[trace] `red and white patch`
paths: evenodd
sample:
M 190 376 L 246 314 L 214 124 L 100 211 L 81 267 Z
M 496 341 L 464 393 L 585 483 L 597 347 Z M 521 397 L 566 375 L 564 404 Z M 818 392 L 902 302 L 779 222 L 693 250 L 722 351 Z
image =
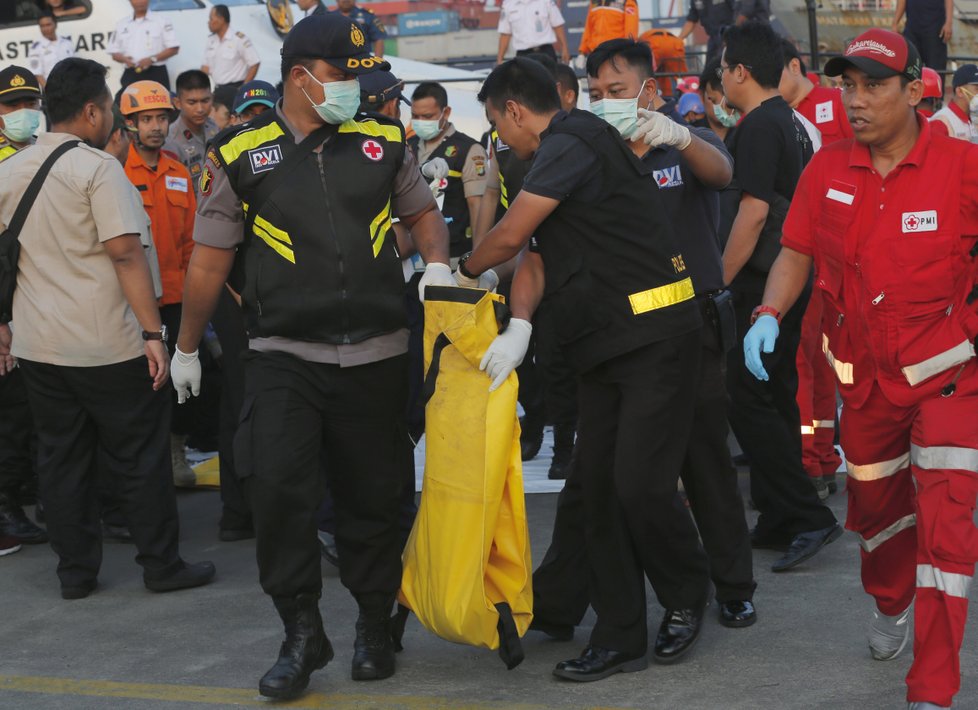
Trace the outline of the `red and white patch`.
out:
M 384 155 L 384 150 L 382 145 L 378 142 L 369 138 L 362 143 L 362 152 L 367 158 L 373 161 L 380 161 Z

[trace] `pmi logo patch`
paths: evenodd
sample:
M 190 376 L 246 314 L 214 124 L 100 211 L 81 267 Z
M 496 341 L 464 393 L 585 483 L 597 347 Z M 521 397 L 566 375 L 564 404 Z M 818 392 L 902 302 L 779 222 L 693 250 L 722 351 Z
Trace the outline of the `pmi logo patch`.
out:
M 282 162 L 282 154 L 279 146 L 273 145 L 259 148 L 248 151 L 249 160 L 253 173 L 256 174 L 270 170 L 276 165 Z

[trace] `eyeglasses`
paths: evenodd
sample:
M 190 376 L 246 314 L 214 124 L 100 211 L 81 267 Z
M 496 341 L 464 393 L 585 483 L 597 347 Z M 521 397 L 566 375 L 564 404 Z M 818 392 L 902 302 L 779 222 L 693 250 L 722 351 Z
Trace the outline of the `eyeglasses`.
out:
M 747 69 L 752 71 L 753 67 L 749 65 L 739 63 L 732 66 L 730 65 L 720 65 L 716 70 L 716 75 L 718 79 L 722 79 L 723 73 L 726 70 L 731 70 L 738 66 L 743 66 Z

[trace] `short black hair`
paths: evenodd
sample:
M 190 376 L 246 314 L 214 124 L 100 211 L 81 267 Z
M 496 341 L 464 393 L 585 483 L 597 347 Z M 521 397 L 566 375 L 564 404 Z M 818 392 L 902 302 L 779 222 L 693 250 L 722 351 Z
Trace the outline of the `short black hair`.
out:
M 769 25 L 755 21 L 751 21 L 741 25 L 735 25 L 729 28 L 724 35 L 725 51 L 724 58 L 728 66 L 732 68 L 739 64 L 747 66 L 753 80 L 763 88 L 774 89 L 778 87 L 784 65 L 784 57 L 780 38 Z
M 230 112 L 234 113 L 234 101 L 237 91 L 233 86 L 224 85 L 217 88 L 213 94 L 213 104 L 226 107 Z
M 565 64 L 556 64 L 556 80 L 565 90 L 569 89 L 573 90 L 576 102 L 579 95 L 580 88 L 578 79 L 573 69 L 569 66 Z
M 601 66 L 610 61 L 615 68 L 620 70 L 618 60 L 636 69 L 644 79 L 651 78 L 653 74 L 654 61 L 652 51 L 648 44 L 625 38 L 619 38 L 606 41 L 600 44 L 587 58 L 586 66 L 587 74 L 592 77 L 596 77 Z
M 223 19 L 225 23 L 230 23 L 230 12 L 228 6 L 224 4 L 217 4 L 213 6 L 214 13 Z
M 782 49 L 784 56 L 784 67 L 787 68 L 792 60 L 797 59 L 799 63 L 802 75 L 807 75 L 807 68 L 795 43 L 782 37 Z
M 706 63 L 702 73 L 699 78 L 700 91 L 704 92 L 708 87 L 721 92 L 723 91 L 722 82 L 721 78 L 717 75 L 717 71 L 721 66 L 721 61 L 719 57 L 715 57 Z
M 492 104 L 494 108 L 501 109 L 510 99 L 524 106 L 533 113 L 542 114 L 559 111 L 561 107 L 560 100 L 554 79 L 540 63 L 521 57 L 516 57 L 497 66 L 484 81 L 477 97 L 483 104 Z
M 284 84 L 287 79 L 292 68 L 296 66 L 302 66 L 310 71 L 316 61 L 316 58 L 310 57 L 303 57 L 291 55 L 283 55 L 281 62 L 281 84 L 284 88 Z M 283 95 L 283 91 L 279 91 L 280 96 Z
M 111 96 L 106 81 L 107 68 L 98 62 L 82 58 L 72 57 L 58 62 L 51 71 L 45 87 L 46 110 L 52 125 L 66 122 L 77 116 L 88 102 L 98 101 Z
M 530 59 L 542 65 L 554 79 L 556 82 L 557 78 L 557 63 L 555 59 L 549 55 L 542 52 L 532 52 L 523 55 L 525 58 Z
M 178 75 L 176 82 L 176 89 L 178 94 L 185 91 L 204 90 L 211 90 L 211 84 L 210 79 L 207 74 L 200 70 L 193 69 L 185 71 Z
M 447 92 L 441 84 L 434 82 L 421 82 L 415 89 L 411 98 L 412 102 L 427 98 L 432 98 L 440 109 L 445 109 L 448 105 L 448 97 Z
M 58 22 L 57 18 L 51 11 L 44 11 L 38 18 L 38 23 L 44 19 L 49 19 L 53 21 L 57 26 Z

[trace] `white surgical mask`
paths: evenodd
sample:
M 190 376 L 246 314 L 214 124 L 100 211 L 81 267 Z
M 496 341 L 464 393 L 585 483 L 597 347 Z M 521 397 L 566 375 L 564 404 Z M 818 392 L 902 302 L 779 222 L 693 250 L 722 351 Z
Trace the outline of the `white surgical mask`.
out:
M 595 115 L 604 120 L 618 130 L 622 137 L 627 140 L 637 127 L 638 119 L 637 113 L 638 109 L 638 100 L 644 91 L 644 84 L 638 95 L 632 99 L 602 99 L 590 103 L 590 111 Z
M 442 131 L 440 124 L 442 116 L 435 120 L 412 119 L 411 124 L 415 133 L 423 140 L 427 141 L 435 138 Z
M 319 105 L 310 98 L 303 88 L 303 92 L 321 118 L 327 123 L 335 125 L 341 124 L 355 116 L 359 108 L 360 102 L 360 91 L 358 79 L 333 82 L 321 82 L 307 69 L 303 67 L 308 75 L 323 86 L 324 94 L 324 100 Z
M 3 135 L 15 143 L 25 143 L 30 141 L 31 137 L 35 135 L 41 120 L 41 111 L 34 109 L 22 108 L 2 116 L 4 125 L 2 131 Z
M 732 128 L 739 122 L 741 115 L 739 111 L 735 110 L 731 113 L 727 113 L 721 105 L 714 104 L 713 107 L 714 116 L 721 125 L 728 128 Z
M 978 123 L 978 94 L 974 94 L 962 88 L 962 92 L 969 98 L 969 111 L 972 122 Z

